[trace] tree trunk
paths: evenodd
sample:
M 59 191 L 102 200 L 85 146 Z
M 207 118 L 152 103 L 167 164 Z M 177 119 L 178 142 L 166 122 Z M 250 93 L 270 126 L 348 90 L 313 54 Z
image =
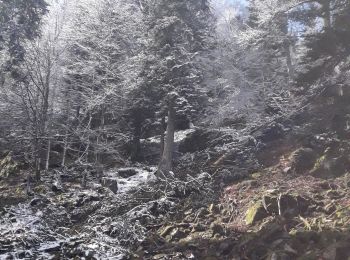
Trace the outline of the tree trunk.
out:
M 286 57 L 288 72 L 290 80 L 293 80 L 295 78 L 295 74 L 294 67 L 292 62 L 291 49 L 289 43 L 286 43 L 285 50 L 286 48 Z
M 63 167 L 65 166 L 66 158 L 67 151 L 68 147 L 68 130 L 66 130 L 66 134 L 64 140 L 64 145 L 63 150 L 62 161 L 61 166 Z
M 323 0 L 321 4 L 322 4 L 323 16 L 324 26 L 324 30 L 326 31 L 330 29 L 332 25 L 331 24 L 331 6 L 330 0 Z
M 131 160 L 136 162 L 139 161 L 141 156 L 140 155 L 141 145 L 140 141 L 141 135 L 141 123 L 137 123 L 135 127 L 134 128 L 134 134 L 132 142 L 132 149 Z
M 162 156 L 158 167 L 158 172 L 163 175 L 167 176 L 172 169 L 173 152 L 174 146 L 175 121 L 176 115 L 173 102 L 170 102 L 168 106 L 168 118 L 166 134 Z
M 76 116 L 75 114 L 76 118 L 77 119 L 78 119 L 80 115 L 80 106 L 77 106 L 76 111 Z
M 287 15 L 285 15 L 281 17 L 281 23 L 282 29 L 285 39 L 283 42 L 284 53 L 285 53 L 287 67 L 288 73 L 290 80 L 293 80 L 294 78 L 294 69 L 292 60 L 290 35 L 289 32 L 289 20 Z
M 39 181 L 40 181 L 41 177 L 41 158 L 39 157 L 36 158 L 35 167 L 35 172 L 36 180 Z
M 45 170 L 48 171 L 49 169 L 50 156 L 51 148 L 51 139 L 48 140 L 47 150 L 46 161 L 45 166 Z
M 102 159 L 103 151 L 101 143 L 104 139 L 105 140 L 104 130 L 105 126 L 105 110 L 104 106 L 102 106 L 100 112 L 100 119 L 99 130 L 96 139 L 96 144 L 95 151 L 96 155 L 95 160 L 95 164 L 98 165 L 98 164 L 102 163 Z
M 41 165 L 40 153 L 39 146 L 39 142 L 38 137 L 34 137 L 33 144 L 33 152 L 32 150 L 33 156 L 33 167 L 35 175 L 36 180 L 39 181 L 41 177 L 40 170 L 41 170 L 40 163 Z
M 160 144 L 160 160 L 162 157 L 164 149 L 165 137 L 166 126 L 165 117 L 165 116 L 163 116 L 161 122 L 161 127 Z

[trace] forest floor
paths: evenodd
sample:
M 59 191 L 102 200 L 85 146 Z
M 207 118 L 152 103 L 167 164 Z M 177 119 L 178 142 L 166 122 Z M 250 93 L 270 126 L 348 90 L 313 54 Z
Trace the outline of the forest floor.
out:
M 251 177 L 226 188 L 220 201 L 194 211 L 191 206 L 184 209 L 184 215 L 163 226 L 158 232 L 162 240 L 161 246 L 155 245 L 151 251 L 154 259 L 279 259 L 316 259 L 333 260 L 350 259 L 350 175 L 345 175 L 334 179 L 326 180 L 308 175 L 298 176 L 283 172 L 282 164 L 274 166 L 252 174 Z M 146 259 L 140 250 L 140 259 Z
M 82 187 L 78 176 L 63 176 L 62 186 L 56 187 L 56 180 L 47 175 L 42 176 L 43 181 L 32 190 L 35 195 L 28 197 L 25 193 L 25 179 L 22 174 L 0 181 L 1 207 L 0 232 L 0 259 L 168 259 L 340 259 L 348 259 L 350 244 L 350 175 L 346 174 L 339 177 L 326 179 L 307 174 L 302 175 L 291 172 L 292 156 L 283 154 L 276 165 L 254 172 L 246 178 L 228 186 L 222 191 L 222 195 L 215 199 L 203 191 L 191 192 L 180 199 L 175 199 L 170 196 L 174 189 L 169 189 L 169 193 L 164 192 L 164 186 L 157 186 L 153 168 L 137 169 L 132 176 L 121 176 L 112 170 L 107 173 L 108 178 L 115 176 L 121 188 L 116 194 L 89 178 L 86 188 Z M 194 188 L 189 185 L 188 191 Z
M 154 176 L 155 168 L 147 166 L 106 170 L 101 182 L 91 171 L 84 184 L 82 172 L 74 168 L 65 171 L 59 170 L 43 173 L 41 180 L 32 189 L 28 196 L 26 181 L 28 172 L 24 170 L 0 178 L 0 259 L 178 259 L 199 259 L 203 260 L 226 259 L 287 259 L 343 260 L 350 258 L 350 180 L 348 156 L 350 149 L 346 138 L 340 139 L 330 132 L 325 136 L 315 134 L 312 140 L 317 140 L 313 148 L 306 148 L 302 142 L 304 135 L 297 137 L 296 130 L 285 134 L 277 134 L 275 125 L 253 138 L 234 139 L 224 131 L 190 131 L 183 137 L 186 142 L 179 144 L 180 149 L 199 149 L 184 154 L 179 160 L 178 170 L 182 175 L 165 179 Z M 13 169 L 16 163 L 6 156 L 0 163 L 3 168 Z M 198 146 L 198 140 L 208 140 L 207 147 Z M 281 130 L 289 128 L 278 126 Z

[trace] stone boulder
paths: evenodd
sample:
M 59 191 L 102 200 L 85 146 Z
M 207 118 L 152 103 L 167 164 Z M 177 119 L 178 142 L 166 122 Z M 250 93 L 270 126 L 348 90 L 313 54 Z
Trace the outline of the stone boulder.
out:
M 227 117 L 223 118 L 221 123 L 220 126 L 225 127 L 229 127 L 235 129 L 244 129 L 247 125 L 247 119 L 243 116 L 238 116 L 231 118 L 232 117 Z
M 9 153 L 1 160 L 0 161 L 0 178 L 7 178 L 11 175 L 16 173 L 19 171 L 19 167 L 18 163 L 13 160 L 11 151 Z
M 285 137 L 287 133 L 290 129 L 285 127 L 284 125 L 280 123 L 275 122 L 270 125 L 266 127 L 259 129 L 256 131 L 254 131 L 254 136 L 256 140 L 262 143 L 267 143 L 279 140 Z
M 276 194 L 268 194 L 263 196 L 260 200 L 256 202 L 248 208 L 245 219 L 247 225 L 252 225 L 259 221 L 264 219 L 269 216 L 280 215 L 280 214 L 284 217 L 291 218 L 299 215 L 303 215 L 306 213 L 310 203 L 308 200 L 299 195 L 291 194 L 285 193 L 287 194 L 274 195 Z
M 246 213 L 245 221 L 247 225 L 252 225 L 259 221 L 264 219 L 264 218 L 268 217 L 268 214 L 264 207 L 262 202 L 260 201 L 258 201 L 248 208 L 248 209 Z
M 215 147 L 215 146 L 222 145 L 227 143 L 231 143 L 233 141 L 233 137 L 232 136 L 225 133 L 217 130 L 205 129 L 197 129 L 197 130 L 187 135 L 185 139 L 181 141 L 179 145 L 178 150 L 180 153 L 191 153 L 204 150 L 208 148 Z
M 315 160 L 314 166 L 310 172 L 313 176 L 326 179 L 330 178 L 339 177 L 343 175 L 348 172 L 349 172 L 350 168 L 350 160 L 348 154 L 350 150 L 348 147 L 343 147 L 339 146 L 334 148 L 327 148 L 321 156 Z
M 138 173 L 136 169 L 132 168 L 122 168 L 124 169 L 119 169 L 117 172 L 119 177 L 124 178 L 128 178 L 133 176 L 137 174 Z
M 317 155 L 315 151 L 313 149 L 309 148 L 301 148 L 292 153 L 291 158 L 290 158 L 292 163 L 291 166 L 293 171 L 298 174 L 302 174 L 310 170 L 314 167 L 316 161 Z
M 118 180 L 117 178 L 113 178 L 106 177 L 102 178 L 102 186 L 108 188 L 114 193 L 116 194 L 118 191 Z

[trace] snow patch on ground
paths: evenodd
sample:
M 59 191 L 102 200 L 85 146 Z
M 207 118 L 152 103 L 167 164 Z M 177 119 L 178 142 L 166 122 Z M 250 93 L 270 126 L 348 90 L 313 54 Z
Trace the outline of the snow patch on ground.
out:
M 176 131 L 174 135 L 174 139 L 175 143 L 181 142 L 182 141 L 190 134 L 196 131 L 194 130 L 196 129 L 188 129 L 186 130 Z M 143 140 L 150 143 L 160 143 L 160 135 L 152 137 L 145 139 Z
M 8 209 L 5 210 L 8 212 L 1 216 L 0 219 L 0 259 L 17 259 L 20 251 L 27 256 L 34 253 L 30 250 L 26 250 L 26 245 L 30 245 L 34 243 L 40 243 L 39 252 L 41 248 L 44 254 L 52 245 L 48 242 L 43 242 L 49 240 L 51 234 L 47 229 L 41 214 L 37 214 L 41 211 L 36 212 L 27 204 L 19 204 Z M 4 256 L 1 252 L 8 251 Z M 50 259 L 45 257 L 39 259 Z
M 139 186 L 148 182 L 156 179 L 155 174 L 157 167 L 150 167 L 146 169 L 142 168 L 130 167 L 131 168 L 126 168 L 109 171 L 106 175 L 109 177 L 117 179 L 118 185 L 118 193 L 125 193 Z M 128 169 L 136 171 L 136 174 L 127 178 L 123 178 L 118 176 L 118 171 L 122 170 L 126 170 L 124 169 Z
M 60 243 L 56 241 L 50 241 L 52 242 L 48 241 L 50 242 L 41 243 L 39 249 L 38 247 L 38 251 L 43 252 L 48 252 L 58 250 L 60 249 Z

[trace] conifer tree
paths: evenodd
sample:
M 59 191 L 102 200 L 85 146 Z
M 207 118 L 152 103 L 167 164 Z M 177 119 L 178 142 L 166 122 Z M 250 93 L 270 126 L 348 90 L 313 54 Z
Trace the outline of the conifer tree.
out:
M 154 100 L 154 105 L 153 109 L 160 118 L 167 116 L 167 126 L 161 159 L 159 166 L 159 171 L 167 175 L 172 168 L 172 158 L 174 139 L 174 135 L 177 119 L 183 117 L 190 119 L 197 112 L 201 110 L 201 106 L 200 101 L 203 94 L 201 90 L 202 74 L 199 64 L 199 58 L 204 49 L 208 47 L 208 38 L 210 34 L 210 26 L 208 17 L 210 17 L 209 3 L 205 0 L 180 0 L 176 1 L 164 0 L 158 1 L 148 1 L 145 9 L 149 36 L 149 41 L 147 45 L 147 58 L 142 75 L 143 80 L 141 86 L 149 100 Z

